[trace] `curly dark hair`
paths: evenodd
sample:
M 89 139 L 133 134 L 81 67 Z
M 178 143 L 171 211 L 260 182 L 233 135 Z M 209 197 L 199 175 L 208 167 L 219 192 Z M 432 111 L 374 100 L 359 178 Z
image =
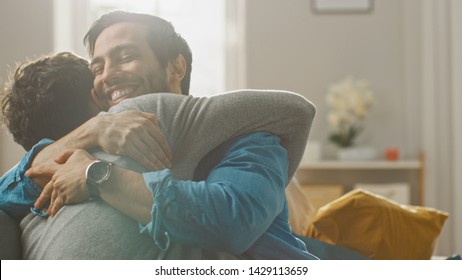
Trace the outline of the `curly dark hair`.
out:
M 182 95 L 188 95 L 189 93 L 192 65 L 192 53 L 188 44 L 185 39 L 180 36 L 175 30 L 172 24 L 163 19 L 153 15 L 144 14 L 121 11 L 114 11 L 103 15 L 97 20 L 93 24 L 85 36 L 83 42 L 92 58 L 96 40 L 103 30 L 112 25 L 122 22 L 132 22 L 145 24 L 149 31 L 147 40 L 154 54 L 164 68 L 167 66 L 168 62 L 172 62 L 177 58 L 179 54 L 182 54 L 186 61 L 187 66 L 185 75 L 181 83 Z
M 93 76 L 87 60 L 68 52 L 63 52 L 53 55 L 45 56 L 35 60 L 27 61 L 18 66 L 14 74 L 10 74 L 9 79 L 0 91 L 0 104 L 2 112 L 2 119 L 12 134 L 16 142 L 24 147 L 28 151 L 39 141 L 44 138 L 57 140 L 90 118 L 92 114 L 89 105 L 91 101 L 90 93 L 93 83 Z

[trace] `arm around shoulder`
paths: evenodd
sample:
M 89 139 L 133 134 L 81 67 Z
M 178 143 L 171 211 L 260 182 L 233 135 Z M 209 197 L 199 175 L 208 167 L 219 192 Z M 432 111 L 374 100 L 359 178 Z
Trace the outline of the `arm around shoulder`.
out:
M 162 131 L 164 132 L 174 152 L 173 163 L 173 175 L 180 179 L 192 179 L 193 169 L 204 156 L 214 149 L 228 140 L 253 132 L 264 131 L 277 135 L 281 140 L 281 144 L 289 151 L 289 179 L 295 173 L 304 151 L 309 132 L 315 115 L 316 109 L 314 105 L 304 97 L 298 94 L 286 91 L 268 90 L 240 90 L 201 98 L 174 94 L 150 94 L 127 100 L 115 107 L 137 109 L 156 114 Z
M 271 90 L 242 90 L 221 95 L 215 97 L 223 96 L 223 105 L 221 109 L 222 118 L 226 119 L 227 126 L 235 122 L 239 125 L 238 134 L 243 134 L 256 131 L 266 131 L 276 135 L 281 139 L 281 144 L 288 150 L 289 158 L 289 180 L 293 176 L 301 160 L 316 112 L 316 107 L 307 99 L 301 95 L 289 91 Z

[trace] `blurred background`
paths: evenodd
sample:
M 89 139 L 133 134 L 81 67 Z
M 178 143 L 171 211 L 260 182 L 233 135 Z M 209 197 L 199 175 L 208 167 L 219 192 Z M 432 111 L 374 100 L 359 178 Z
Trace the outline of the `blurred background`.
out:
M 329 128 L 326 98 L 330 86 L 349 76 L 367 81 L 374 94 L 374 103 L 364 121 L 364 130 L 356 140 L 358 144 L 374 147 L 379 161 L 387 148 L 396 147 L 402 160 L 415 160 L 425 153 L 425 193 L 423 204 L 449 212 L 451 216 L 446 223 L 438 244 L 438 255 L 448 255 L 462 250 L 462 128 L 460 124 L 462 100 L 462 0 L 349 0 L 347 5 L 337 0 L 153 0 L 149 1 L 107 0 L 5 0 L 0 3 L 0 35 L 2 39 L 0 58 L 0 82 L 5 81 L 9 71 L 15 69 L 17 61 L 57 51 L 71 50 L 82 56 L 88 57 L 81 41 L 91 23 L 104 12 L 117 9 L 156 14 L 170 21 L 189 43 L 193 52 L 192 95 L 201 96 L 242 88 L 277 89 L 293 91 L 303 95 L 316 105 L 317 113 L 309 139 L 321 148 L 321 159 L 335 158 L 336 148 L 328 140 Z M 0 131 L 0 172 L 5 172 L 17 162 L 25 151 L 14 142 L 3 126 Z

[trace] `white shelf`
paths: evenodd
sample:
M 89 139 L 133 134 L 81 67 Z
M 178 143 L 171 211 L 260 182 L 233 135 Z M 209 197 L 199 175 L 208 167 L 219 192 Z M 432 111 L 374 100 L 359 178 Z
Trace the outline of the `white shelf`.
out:
M 401 169 L 417 170 L 423 166 L 419 160 L 411 160 L 389 161 L 366 161 L 350 162 L 338 161 L 332 160 L 334 161 L 322 161 L 306 163 L 301 163 L 298 169 L 305 170 L 314 170 L 320 169 L 324 170 L 329 169 L 353 170 L 355 169 L 368 170 Z
M 404 182 L 411 185 L 411 203 L 417 205 L 423 205 L 425 196 L 424 190 L 425 188 L 425 165 L 424 156 L 422 153 L 418 159 L 414 160 L 404 160 L 390 161 L 384 160 L 362 161 L 349 161 L 325 160 L 314 162 L 305 162 L 300 164 L 297 174 L 297 177 L 301 184 L 310 184 L 319 185 L 338 184 L 352 188 L 357 182 L 380 183 L 389 183 Z

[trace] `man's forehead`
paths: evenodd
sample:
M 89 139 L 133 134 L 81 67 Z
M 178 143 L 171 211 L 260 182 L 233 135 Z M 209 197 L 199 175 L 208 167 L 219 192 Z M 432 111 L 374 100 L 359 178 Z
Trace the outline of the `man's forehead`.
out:
M 147 43 L 148 28 L 145 24 L 141 23 L 133 22 L 121 22 L 109 26 L 102 31 L 96 39 L 94 48 L 93 57 L 97 57 L 122 44 L 126 45 L 133 44 L 138 44 Z

